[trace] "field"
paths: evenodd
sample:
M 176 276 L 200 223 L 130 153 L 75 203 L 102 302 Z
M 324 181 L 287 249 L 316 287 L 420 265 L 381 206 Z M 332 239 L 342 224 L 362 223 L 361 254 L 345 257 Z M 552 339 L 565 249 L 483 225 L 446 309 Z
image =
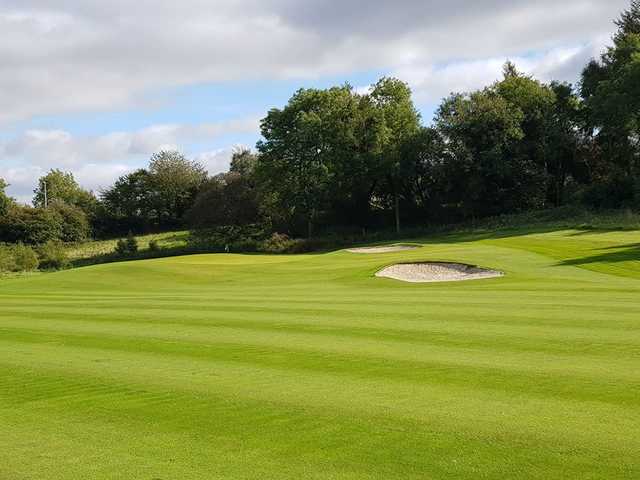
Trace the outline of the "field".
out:
M 640 479 L 640 231 L 557 230 L 538 228 L 405 239 L 425 245 L 418 250 L 371 255 L 336 252 L 291 256 L 245 255 L 200 255 L 108 264 L 0 281 L 0 480 L 64 479 L 529 479 Z M 468 282 L 432 284 L 408 284 L 372 276 L 382 266 L 406 260 L 444 260 L 470 263 L 505 271 L 506 277 Z

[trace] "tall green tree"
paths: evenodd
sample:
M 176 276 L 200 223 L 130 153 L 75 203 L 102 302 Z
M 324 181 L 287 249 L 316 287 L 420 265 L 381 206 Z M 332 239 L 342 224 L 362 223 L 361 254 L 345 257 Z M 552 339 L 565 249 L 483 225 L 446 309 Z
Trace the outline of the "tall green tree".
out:
M 42 244 L 50 240 L 60 240 L 63 236 L 63 219 L 54 208 L 36 208 L 20 205 L 12 208 L 4 215 L 0 215 L 0 242 L 17 243 L 22 243 L 35 245 Z
M 139 169 L 133 172 L 124 175 L 117 179 L 114 185 L 101 192 L 101 212 L 102 228 L 110 233 L 125 233 L 129 231 L 142 231 L 158 223 L 158 216 L 154 206 L 156 202 L 156 195 L 153 189 L 149 172 L 144 169 Z
M 151 158 L 148 170 L 150 176 L 149 181 L 151 187 L 154 192 L 154 202 L 161 224 L 168 226 L 178 225 L 186 211 L 191 207 L 200 188 L 207 179 L 207 172 L 199 162 L 189 160 L 179 152 L 173 151 L 162 151 L 154 154 Z
M 258 176 L 263 186 L 265 205 L 275 207 L 282 217 L 295 222 L 296 218 L 304 219 L 309 237 L 313 234 L 315 224 L 328 207 L 332 182 L 338 165 L 344 166 L 346 159 L 354 152 L 353 123 L 355 119 L 353 112 L 356 105 L 352 88 L 347 85 L 326 90 L 304 89 L 297 91 L 284 108 L 271 110 L 261 123 L 262 140 L 256 145 L 260 153 L 257 169 Z
M 8 213 L 10 207 L 14 204 L 14 200 L 6 194 L 6 189 L 8 186 L 4 179 L 0 178 L 0 216 L 5 215 Z
M 412 101 L 412 92 L 407 84 L 395 78 L 384 77 L 373 86 L 370 96 L 376 108 L 381 114 L 384 122 L 381 134 L 381 172 L 386 179 L 392 197 L 396 231 L 400 232 L 401 223 L 400 216 L 401 177 L 402 145 L 417 133 L 420 127 L 420 116 Z
M 567 200 L 567 187 L 570 182 L 585 184 L 590 181 L 590 177 L 588 156 L 590 139 L 585 122 L 584 107 L 577 93 L 571 84 L 556 82 L 552 82 L 550 86 L 554 93 L 555 97 L 552 113 L 552 117 L 547 140 L 548 152 L 546 160 L 549 179 L 548 198 L 556 206 L 564 204 Z
M 58 169 L 51 169 L 48 173 L 40 178 L 38 182 L 38 186 L 34 191 L 33 203 L 35 207 L 41 208 L 53 202 L 58 201 L 80 208 L 88 215 L 95 209 L 97 201 L 94 195 L 80 186 L 75 179 L 72 173 L 63 171 Z
M 250 176 L 241 174 L 237 171 L 232 171 L 211 177 L 200 190 L 193 205 L 185 215 L 189 225 L 197 229 L 205 229 L 226 226 L 243 226 L 259 223 L 259 209 L 257 191 Z
M 229 171 L 240 175 L 244 178 L 248 179 L 254 175 L 256 166 L 258 160 L 257 155 L 253 153 L 250 149 L 242 147 L 233 151 Z
M 583 71 L 582 80 L 582 93 L 587 109 L 587 117 L 597 142 L 603 153 L 603 157 L 609 164 L 609 181 L 623 181 L 639 174 L 640 164 L 640 1 L 634 0 L 629 9 L 625 10 L 617 21 L 618 30 L 614 36 L 612 46 L 597 60 L 592 61 Z
M 543 207 L 546 203 L 551 166 L 550 162 L 555 150 L 550 141 L 552 132 L 554 128 L 554 119 L 556 96 L 554 90 L 549 86 L 519 72 L 513 63 L 507 62 L 504 67 L 504 78 L 493 86 L 494 90 L 510 104 L 512 108 L 522 113 L 522 120 L 519 125 L 523 135 L 519 141 L 514 143 L 510 153 L 512 157 L 509 161 L 516 165 L 528 180 L 524 180 L 529 184 L 528 193 L 532 206 Z
M 530 198 L 528 192 L 529 179 L 526 170 L 522 170 L 513 155 L 517 144 L 524 136 L 521 126 L 524 116 L 521 110 L 513 106 L 493 89 L 488 88 L 482 91 L 472 93 L 468 95 L 456 94 L 446 99 L 440 107 L 436 116 L 436 127 L 446 144 L 451 157 L 449 169 L 451 186 L 449 202 L 455 205 L 464 216 L 483 216 L 514 211 L 529 206 Z
M 423 127 L 404 143 L 402 150 L 402 158 L 400 168 L 401 187 L 406 197 L 407 203 L 416 216 L 422 221 L 432 220 L 442 214 L 449 196 L 449 182 L 447 169 L 451 164 L 450 156 L 443 138 L 435 128 L 429 127 Z

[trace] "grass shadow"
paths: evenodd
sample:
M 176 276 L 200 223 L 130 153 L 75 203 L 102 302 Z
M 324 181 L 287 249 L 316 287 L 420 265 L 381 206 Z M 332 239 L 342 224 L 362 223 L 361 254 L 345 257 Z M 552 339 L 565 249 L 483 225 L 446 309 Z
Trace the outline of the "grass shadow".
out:
M 601 249 L 606 252 L 598 254 L 572 259 L 568 259 L 558 263 L 559 266 L 578 266 L 599 263 L 618 263 L 632 261 L 640 261 L 640 244 L 630 244 L 630 245 L 614 247 L 609 247 Z M 609 251 L 614 249 L 617 251 Z

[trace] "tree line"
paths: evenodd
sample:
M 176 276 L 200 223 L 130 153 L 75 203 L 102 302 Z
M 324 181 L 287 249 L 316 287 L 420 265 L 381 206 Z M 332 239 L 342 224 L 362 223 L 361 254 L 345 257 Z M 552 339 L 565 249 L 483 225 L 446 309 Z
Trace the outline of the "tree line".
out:
M 407 84 L 396 78 L 382 78 L 364 94 L 347 84 L 326 89 L 300 89 L 283 108 L 272 109 L 261 121 L 261 137 L 254 152 L 245 148 L 234 152 L 229 172 L 209 177 L 203 166 L 177 152 L 160 152 L 152 156 L 148 167 L 122 176 L 110 187 L 96 195 L 81 188 L 70 173 L 54 169 L 39 180 L 32 207 L 18 205 L 4 193 L 6 184 L 0 179 L 0 241 L 38 245 L 49 240 L 78 241 L 91 237 L 189 227 L 203 232 L 228 227 L 311 236 L 338 229 L 365 231 L 390 227 L 399 232 L 404 225 L 442 224 L 576 203 L 595 208 L 640 207 L 640 1 L 635 0 L 616 22 L 618 29 L 605 53 L 585 66 L 578 86 L 560 82 L 545 83 L 518 71 L 513 63 L 506 62 L 501 80 L 474 92 L 452 94 L 442 101 L 430 126 L 423 124 Z

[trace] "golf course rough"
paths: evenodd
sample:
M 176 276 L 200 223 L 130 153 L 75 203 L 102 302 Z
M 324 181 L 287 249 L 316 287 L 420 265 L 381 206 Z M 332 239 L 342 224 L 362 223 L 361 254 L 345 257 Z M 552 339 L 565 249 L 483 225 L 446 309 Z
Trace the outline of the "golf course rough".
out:
M 418 239 L 423 249 L 357 256 L 346 252 L 291 256 L 235 255 L 200 255 L 104 265 L 0 281 L 0 479 L 444 479 L 640 479 L 640 232 L 518 231 L 506 233 Z M 410 284 L 374 276 L 384 265 L 432 260 L 481 265 L 505 272 L 505 277 L 454 283 Z

